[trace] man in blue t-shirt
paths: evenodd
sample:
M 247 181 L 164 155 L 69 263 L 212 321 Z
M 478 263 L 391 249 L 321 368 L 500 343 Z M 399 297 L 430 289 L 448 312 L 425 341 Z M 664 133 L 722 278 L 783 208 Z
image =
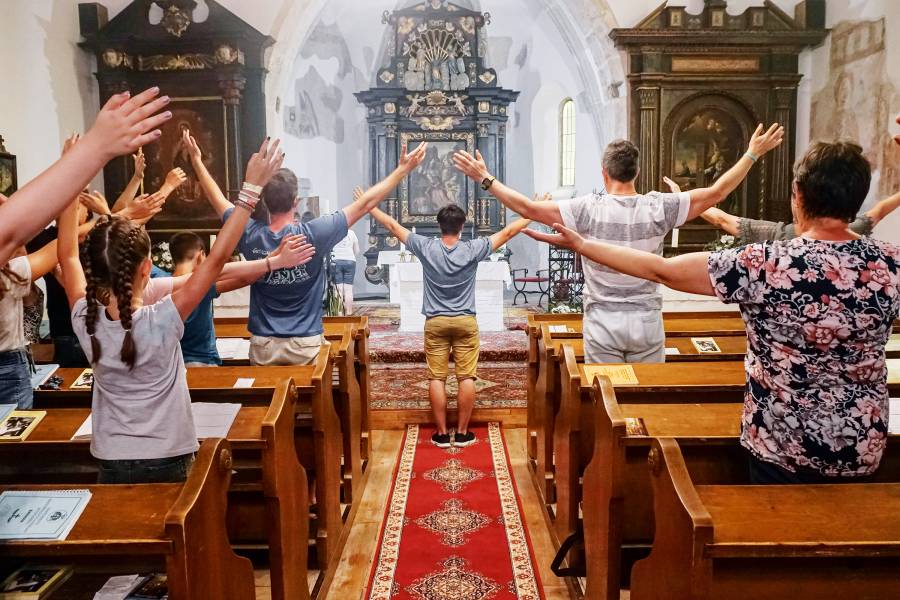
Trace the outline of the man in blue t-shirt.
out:
M 250 219 L 238 248 L 247 260 L 260 259 L 276 248 L 285 236 L 303 235 L 315 249 L 316 255 L 307 263 L 292 269 L 273 269 L 252 285 L 248 325 L 251 335 L 250 359 L 254 365 L 283 365 L 310 364 L 315 360 L 322 342 L 323 301 L 326 282 L 324 261 L 335 245 L 345 237 L 352 226 L 391 193 L 423 160 L 428 144 L 422 144 L 414 151 L 408 154 L 404 144 L 397 169 L 360 198 L 338 212 L 298 224 L 294 215 L 299 198 L 297 177 L 288 169 L 280 170 L 262 190 L 261 198 L 269 214 L 268 222 Z M 189 152 L 197 176 L 211 205 L 224 222 L 235 207 L 223 195 L 203 164 L 200 150 L 193 138 L 185 131 L 184 143 Z
M 300 237 L 285 237 L 276 251 L 257 261 L 240 261 L 227 264 L 205 297 L 185 321 L 181 345 L 184 362 L 187 367 L 198 367 L 217 366 L 222 364 L 217 350 L 214 324 L 213 301 L 220 295 L 249 285 L 273 268 L 294 268 L 309 261 L 314 254 L 314 249 Z M 171 237 L 170 248 L 175 270 L 172 275 L 159 268 L 156 277 L 176 277 L 176 287 L 184 283 L 206 258 L 206 248 L 202 239 L 193 232 L 180 232 Z

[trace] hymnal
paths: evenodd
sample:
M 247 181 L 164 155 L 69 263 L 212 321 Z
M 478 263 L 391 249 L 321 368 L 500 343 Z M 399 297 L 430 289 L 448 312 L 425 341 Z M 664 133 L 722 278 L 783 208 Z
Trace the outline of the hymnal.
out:
M 0 585 L 0 600 L 42 600 L 47 598 L 69 578 L 74 570 L 68 566 L 57 566 L 27 565 L 18 569 L 7 577 Z
M 624 365 L 585 365 L 584 370 L 586 378 L 591 383 L 596 376 L 604 375 L 608 377 L 613 385 L 637 385 L 639 382 L 631 365 L 626 364 Z
M 73 384 L 70 387 L 70 389 L 77 390 L 91 390 L 93 386 L 93 373 L 92 369 L 84 369 Z
M 30 435 L 47 413 L 44 411 L 34 411 L 14 410 L 7 415 L 0 424 L 0 442 L 23 441 Z
M 710 337 L 706 337 L 704 338 L 691 338 L 691 341 L 698 353 L 704 354 L 715 353 L 722 353 L 714 338 Z
M 65 540 L 91 498 L 91 492 L 86 489 L 70 489 L 68 490 L 8 490 L 0 493 L 0 540 Z

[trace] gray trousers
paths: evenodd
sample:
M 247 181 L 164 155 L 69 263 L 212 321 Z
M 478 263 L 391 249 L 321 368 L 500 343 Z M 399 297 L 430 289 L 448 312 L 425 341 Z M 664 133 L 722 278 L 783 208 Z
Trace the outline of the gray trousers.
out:
M 592 308 L 584 315 L 583 328 L 585 359 L 587 363 L 665 363 L 665 335 L 661 310 L 643 311 L 614 311 Z

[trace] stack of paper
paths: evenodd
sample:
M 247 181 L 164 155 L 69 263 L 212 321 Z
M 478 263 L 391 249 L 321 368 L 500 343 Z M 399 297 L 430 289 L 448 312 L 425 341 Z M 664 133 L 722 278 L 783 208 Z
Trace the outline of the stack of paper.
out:
M 64 540 L 75 525 L 91 498 L 91 492 L 85 488 L 71 490 L 8 490 L 0 493 L 0 540 Z
M 92 436 L 92 418 L 90 413 L 85 420 L 72 437 L 71 440 L 90 440 Z
M 191 404 L 196 431 L 198 439 L 213 438 L 227 438 L 228 434 L 241 407 L 240 403 L 238 404 L 196 402 Z
M 900 435 L 900 398 L 891 398 L 889 408 L 889 433 L 891 434 Z
M 249 356 L 250 344 L 249 340 L 241 338 L 220 338 L 216 340 L 217 351 L 222 360 L 249 360 Z

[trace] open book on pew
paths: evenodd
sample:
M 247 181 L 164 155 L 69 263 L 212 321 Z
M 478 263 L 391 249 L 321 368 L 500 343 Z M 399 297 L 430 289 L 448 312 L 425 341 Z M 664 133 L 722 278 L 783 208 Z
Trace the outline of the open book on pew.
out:
M 249 360 L 250 341 L 242 338 L 218 338 L 216 341 L 217 352 L 222 360 Z
M 111 577 L 102 588 L 95 593 L 93 600 L 164 600 L 168 598 L 167 577 L 165 573 L 157 573 L 153 574 L 139 574 Z
M 191 404 L 194 422 L 198 439 L 213 438 L 226 438 L 241 408 L 241 404 L 231 403 L 216 403 L 196 402 Z M 71 440 L 90 440 L 92 436 L 92 417 L 88 416 L 72 437 Z
M 0 600 L 43 600 L 50 597 L 52 593 L 64 583 L 72 574 L 74 569 L 70 566 L 26 565 L 11 573 L 0 585 Z
M 75 525 L 91 498 L 91 492 L 86 489 L 66 489 L 64 490 L 6 490 L 0 494 L 0 540 L 64 540 Z

